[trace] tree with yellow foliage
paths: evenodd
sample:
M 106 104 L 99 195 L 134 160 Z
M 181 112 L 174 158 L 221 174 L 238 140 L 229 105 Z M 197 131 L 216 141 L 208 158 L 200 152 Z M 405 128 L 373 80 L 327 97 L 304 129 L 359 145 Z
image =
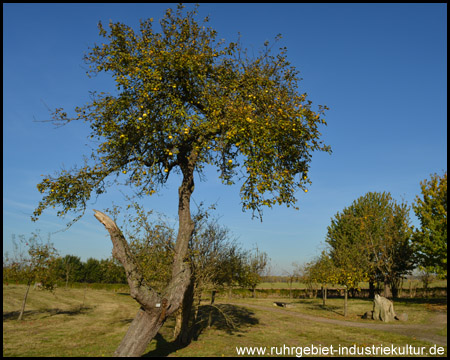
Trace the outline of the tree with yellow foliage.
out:
M 342 269 L 348 278 L 349 283 L 357 286 L 357 282 L 367 280 L 371 282 L 384 282 L 385 297 L 392 291 L 394 297 L 396 296 L 402 277 L 414 270 L 415 262 L 411 241 L 411 231 L 409 215 L 409 207 L 405 204 L 398 204 L 389 193 L 369 192 L 354 201 L 351 205 L 335 215 L 328 229 L 326 240 L 329 246 L 329 253 L 336 267 Z
M 432 272 L 437 274 L 442 278 L 447 278 L 447 171 L 441 176 L 434 174 L 429 178 L 421 182 L 421 189 L 422 197 L 417 196 L 413 208 L 416 215 L 419 219 L 421 227 L 415 230 L 413 237 L 413 244 L 416 251 L 420 267 L 427 272 Z
M 113 255 L 125 265 L 132 296 L 143 306 L 117 351 L 115 355 L 139 356 L 170 314 L 179 309 L 192 274 L 186 259 L 189 241 L 194 230 L 190 209 L 190 201 L 194 188 L 194 173 L 202 175 L 206 165 L 216 166 L 223 184 L 232 185 L 236 179 L 242 182 L 240 190 L 243 210 L 250 210 L 261 217 L 263 207 L 277 204 L 296 205 L 296 190 L 305 190 L 309 183 L 308 172 L 313 151 L 332 151 L 320 141 L 319 125 L 325 124 L 323 117 L 326 106 L 320 106 L 314 111 L 306 93 L 300 93 L 298 72 L 287 60 L 285 47 L 274 53 L 267 41 L 257 57 L 251 58 L 239 42 L 225 44 L 223 40 L 217 41 L 217 31 L 196 22 L 196 9 L 183 14 L 183 4 L 174 11 L 169 8 L 160 22 L 161 32 L 154 32 L 152 19 L 141 21 L 139 33 L 123 23 L 110 23 L 108 32 L 100 22 L 99 30 L 106 43 L 94 46 L 85 56 L 89 77 L 102 72 L 111 74 L 117 86 L 117 93 L 93 93 L 91 102 L 84 106 L 75 108 L 76 115 L 71 117 L 62 109 L 55 109 L 53 119 L 58 125 L 77 121 L 87 122 L 92 129 L 91 137 L 100 142 L 83 167 L 61 172 L 58 176 L 47 176 L 37 187 L 44 196 L 33 215 L 36 220 L 48 206 L 58 206 L 60 217 L 71 211 L 82 212 L 75 220 L 82 216 L 92 195 L 103 193 L 107 186 L 116 184 L 118 175 L 127 175 L 127 184 L 134 186 L 138 196 L 152 195 L 163 185 L 173 173 L 181 175 L 178 212 L 179 224 L 170 283 L 162 294 L 144 282 L 125 240 L 112 220 L 97 211 L 96 216 L 107 228 L 114 244 Z

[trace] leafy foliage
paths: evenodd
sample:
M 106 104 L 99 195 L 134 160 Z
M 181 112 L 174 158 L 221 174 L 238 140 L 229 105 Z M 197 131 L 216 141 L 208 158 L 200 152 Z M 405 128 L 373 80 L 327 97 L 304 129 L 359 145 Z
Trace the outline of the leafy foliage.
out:
M 58 277 L 65 280 L 67 285 L 70 282 L 68 281 L 75 282 L 73 281 L 80 282 L 84 280 L 82 273 L 83 264 L 80 258 L 76 256 L 71 255 L 67 255 L 56 260 L 56 266 Z
M 353 202 L 351 206 L 336 214 L 328 229 L 326 241 L 330 247 L 329 254 L 339 272 L 336 273 L 342 283 L 347 285 L 351 288 L 361 281 L 369 280 L 373 281 L 377 279 L 397 288 L 399 279 L 413 269 L 414 265 L 413 251 L 410 240 L 411 236 L 411 229 L 409 223 L 409 208 L 404 204 L 398 204 L 394 201 L 389 193 L 374 193 L 370 192 Z
M 25 281 L 28 286 L 34 282 L 40 282 L 42 287 L 47 290 L 53 290 L 56 280 L 56 261 L 58 253 L 51 242 L 44 243 L 41 239 L 39 233 L 34 233 L 27 240 L 23 235 L 19 236 L 19 245 L 13 236 L 14 253 L 11 258 L 7 253 L 4 262 L 4 280 L 11 281 Z M 26 247 L 26 252 L 22 251 L 22 246 Z
M 349 289 L 358 290 L 360 282 L 368 280 L 368 275 L 364 268 L 359 267 L 359 268 L 351 264 L 336 266 L 329 254 L 325 251 L 323 251 L 318 259 L 307 264 L 307 280 L 317 284 L 327 285 L 328 284 L 338 284 L 346 286 Z
M 243 286 L 256 285 L 260 280 L 260 274 L 267 264 L 267 254 L 259 251 L 254 252 L 243 250 L 232 237 L 229 230 L 218 223 L 217 219 L 211 218 L 210 210 L 214 209 L 214 205 L 206 211 L 200 203 L 197 213 L 193 217 L 195 228 L 189 244 L 188 261 L 191 267 L 195 284 L 194 288 L 199 291 L 210 288 L 230 287 L 236 284 Z M 129 239 L 130 247 L 139 264 L 141 270 L 146 280 L 156 291 L 163 291 L 170 281 L 176 233 L 169 221 L 162 215 L 157 215 L 152 211 L 146 211 L 137 202 L 133 202 L 127 207 L 122 226 L 125 236 Z M 118 218 L 121 211 L 120 206 L 115 206 L 107 212 Z
M 243 280 L 241 281 L 242 285 L 246 285 L 253 289 L 257 288 L 256 287 L 261 281 L 262 276 L 268 265 L 269 261 L 267 254 L 265 252 L 261 252 L 257 247 L 253 252 L 251 252 L 247 255 L 246 260 L 244 276 Z
M 112 75 L 117 87 L 117 93 L 92 93 L 92 100 L 87 105 L 75 108 L 76 116 L 70 117 L 64 109 L 56 109 L 53 115 L 54 123 L 61 125 L 76 120 L 88 122 L 92 131 L 90 137 L 99 144 L 90 157 L 92 164 L 86 159 L 83 167 L 63 170 L 55 176 L 46 176 L 37 186 L 39 191 L 45 195 L 34 212 L 33 220 L 37 220 L 47 206 L 60 206 L 59 217 L 71 211 L 84 211 L 92 194 L 101 194 L 122 175 L 127 175 L 126 184 L 134 186 L 137 196 L 151 195 L 166 181 L 172 172 L 186 172 L 194 169 L 202 176 L 205 165 L 214 165 L 218 170 L 223 183 L 231 185 L 236 178 L 242 181 L 241 194 L 243 210 L 249 209 L 261 215 L 261 207 L 279 204 L 295 205 L 297 188 L 307 191 L 309 163 L 313 152 L 317 150 L 331 152 L 330 148 L 321 143 L 318 126 L 326 123 L 321 116 L 327 108 L 321 105 L 316 113 L 305 93 L 298 93 L 298 72 L 287 60 L 285 47 L 274 54 L 267 41 L 256 58 L 250 58 L 238 40 L 225 45 L 224 40 L 217 40 L 217 32 L 207 26 L 208 18 L 204 19 L 204 25 L 197 23 L 195 9 L 183 16 L 183 6 L 179 5 L 176 11 L 169 9 L 160 23 L 162 32 L 154 32 L 152 19 L 141 21 L 139 32 L 121 23 L 110 23 L 108 32 L 100 22 L 98 30 L 107 43 L 94 46 L 83 58 L 89 66 L 88 75 L 94 76 L 103 71 Z
M 113 258 L 103 259 L 88 258 L 84 263 L 79 257 L 71 255 L 67 255 L 63 258 L 58 258 L 56 262 L 57 279 L 60 281 L 64 281 L 66 284 L 75 282 L 82 283 L 91 283 L 126 284 L 127 282 L 124 267 Z
M 420 219 L 421 228 L 415 230 L 413 238 L 414 246 L 418 254 L 420 267 L 428 272 L 436 272 L 440 277 L 447 278 L 447 171 L 441 176 L 434 174 L 429 178 L 421 182 L 421 189 L 422 197 L 417 196 L 413 208 L 416 215 Z

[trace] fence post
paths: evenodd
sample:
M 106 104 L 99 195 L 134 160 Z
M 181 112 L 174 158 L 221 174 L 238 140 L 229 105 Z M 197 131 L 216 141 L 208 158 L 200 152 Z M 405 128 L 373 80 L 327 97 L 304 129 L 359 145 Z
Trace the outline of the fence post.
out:
M 347 310 L 348 306 L 347 307 L 348 303 L 348 290 L 346 285 L 344 285 L 345 289 L 344 287 L 344 317 L 346 317 L 348 312 Z

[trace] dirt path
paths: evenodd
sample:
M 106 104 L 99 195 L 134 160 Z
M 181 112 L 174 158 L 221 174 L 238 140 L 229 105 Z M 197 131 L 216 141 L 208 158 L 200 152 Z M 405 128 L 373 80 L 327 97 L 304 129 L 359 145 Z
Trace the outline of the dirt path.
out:
M 447 346 L 447 337 L 435 334 L 435 332 L 442 329 L 447 323 L 447 314 L 443 312 L 437 313 L 431 324 L 376 324 L 371 322 L 363 323 L 348 321 L 333 319 L 329 319 L 300 313 L 283 308 L 277 308 L 266 306 L 253 304 L 233 303 L 235 305 L 268 311 L 282 313 L 286 314 L 288 312 L 290 316 L 304 319 L 312 321 L 343 326 L 371 329 L 397 333 L 403 335 L 430 342 L 442 346 Z

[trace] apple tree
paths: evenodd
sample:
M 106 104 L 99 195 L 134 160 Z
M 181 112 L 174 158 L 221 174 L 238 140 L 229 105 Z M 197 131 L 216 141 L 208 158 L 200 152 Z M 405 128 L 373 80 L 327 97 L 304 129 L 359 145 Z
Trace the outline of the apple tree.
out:
M 309 167 L 313 151 L 332 152 L 320 139 L 319 125 L 325 124 L 323 117 L 326 106 L 319 106 L 315 111 L 306 93 L 299 92 L 299 72 L 287 61 L 287 48 L 276 50 L 266 42 L 257 56 L 250 56 L 239 41 L 226 44 L 208 24 L 209 18 L 197 22 L 197 9 L 184 13 L 182 4 L 176 10 L 168 9 L 160 22 L 160 31 L 155 31 L 152 18 L 141 21 L 139 32 L 122 23 L 109 23 L 108 30 L 99 22 L 99 32 L 105 42 L 90 48 L 84 59 L 89 68 L 89 77 L 104 72 L 111 75 L 118 87 L 114 93 L 93 93 L 90 103 L 75 108 L 73 116 L 60 107 L 53 112 L 52 120 L 60 126 L 77 120 L 87 122 L 91 129 L 90 137 L 99 144 L 82 166 L 60 171 L 56 176 L 46 176 L 37 186 L 43 196 L 34 213 L 33 219 L 37 219 L 45 208 L 56 206 L 60 217 L 72 211 L 78 214 L 75 220 L 82 216 L 91 197 L 105 192 L 107 187 L 118 184 L 118 175 L 126 175 L 126 184 L 134 187 L 137 196 L 153 195 L 173 174 L 180 175 L 178 215 L 179 224 L 172 265 L 171 280 L 164 291 L 158 292 L 145 282 L 125 239 L 114 221 L 99 211 L 94 215 L 107 227 L 114 245 L 113 254 L 124 266 L 132 295 L 142 306 L 115 355 L 141 355 L 167 317 L 179 308 L 191 280 L 191 271 L 187 260 L 188 244 L 195 227 L 190 212 L 190 202 L 194 189 L 194 173 L 203 176 L 206 165 L 216 167 L 223 184 L 230 185 L 239 180 L 242 208 L 262 217 L 262 207 L 283 204 L 296 207 L 296 190 L 307 191 Z

